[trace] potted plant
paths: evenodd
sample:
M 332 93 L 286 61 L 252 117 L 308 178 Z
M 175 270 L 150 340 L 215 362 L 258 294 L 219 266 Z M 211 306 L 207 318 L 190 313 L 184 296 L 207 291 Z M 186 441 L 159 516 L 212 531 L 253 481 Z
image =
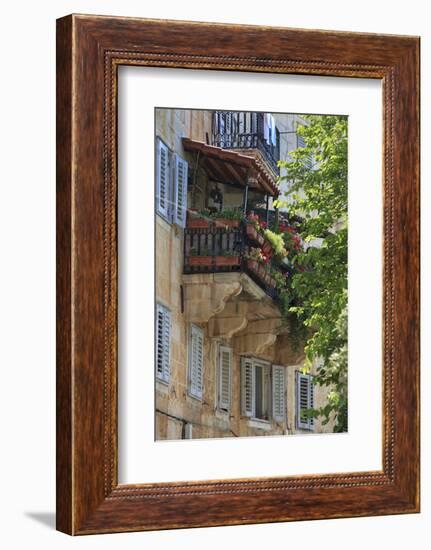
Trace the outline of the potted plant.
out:
M 261 246 L 264 244 L 264 239 L 262 235 L 258 232 L 258 230 L 254 224 L 248 223 L 247 222 L 246 229 L 247 237 L 252 241 Z
M 265 232 L 265 244 L 263 248 L 268 253 L 273 254 L 281 259 L 287 256 L 287 251 L 285 245 L 285 241 L 282 234 L 278 234 L 268 229 Z
M 221 228 L 219 227 L 232 228 L 239 227 L 241 221 L 243 216 L 242 211 L 234 208 L 224 209 L 211 214 L 211 216 L 215 221 L 216 227 Z
M 246 233 L 248 238 L 260 246 L 264 245 L 264 239 L 261 233 L 262 230 L 259 219 L 259 216 L 251 212 L 247 217 Z
M 203 210 L 199 212 L 192 210 L 188 210 L 187 217 L 187 228 L 209 228 L 211 223 L 210 214 L 209 210 Z
M 247 263 L 247 268 L 251 271 L 255 273 L 259 272 L 258 271 L 259 263 L 262 259 L 261 250 L 260 248 L 252 247 L 251 247 L 248 252 L 247 257 L 246 255 Z

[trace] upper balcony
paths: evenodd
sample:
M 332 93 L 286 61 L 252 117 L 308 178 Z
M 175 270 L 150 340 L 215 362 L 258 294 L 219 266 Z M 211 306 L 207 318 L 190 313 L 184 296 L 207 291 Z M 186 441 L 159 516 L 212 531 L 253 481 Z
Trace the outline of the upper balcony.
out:
M 277 164 L 280 159 L 280 134 L 273 118 L 269 113 L 255 112 L 215 111 L 213 115 L 211 144 L 224 149 L 240 150 L 249 154 L 255 152 L 259 152 L 270 168 L 274 172 L 275 176 L 279 176 L 279 169 Z

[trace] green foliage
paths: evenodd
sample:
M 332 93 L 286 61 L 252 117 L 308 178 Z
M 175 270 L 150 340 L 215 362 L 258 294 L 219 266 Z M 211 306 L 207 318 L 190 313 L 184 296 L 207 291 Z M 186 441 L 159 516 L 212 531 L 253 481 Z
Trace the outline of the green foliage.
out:
M 261 248 L 257 247 L 250 247 L 246 256 L 247 259 L 258 261 L 259 263 L 263 263 L 263 256 Z
M 228 208 L 218 211 L 214 212 L 210 214 L 210 217 L 214 219 L 240 220 L 242 220 L 244 216 L 242 209 L 234 208 Z
M 279 164 L 287 172 L 283 178 L 291 183 L 286 196 L 278 200 L 278 206 L 284 206 L 291 217 L 302 219 L 298 232 L 303 243 L 310 245 L 299 250 L 291 260 L 297 268 L 292 275 L 288 303 L 283 306 L 287 318 L 294 314 L 297 331 L 302 324 L 307 335 L 305 348 L 307 369 L 314 361 L 321 365 L 314 379 L 315 383 L 329 388 L 327 405 L 311 413 L 322 417 L 325 424 L 332 417 L 335 421 L 334 431 L 347 431 L 347 244 L 348 240 L 347 217 L 347 117 L 337 116 L 313 116 L 306 117 L 310 126 L 300 126 L 298 132 L 303 136 L 306 146 L 292 151 L 290 160 Z M 313 170 L 309 166 L 310 158 L 313 159 Z
M 273 248 L 275 255 L 281 257 L 285 257 L 287 254 L 284 244 L 284 240 L 282 235 L 274 232 L 268 229 L 264 230 L 264 235 L 271 244 Z

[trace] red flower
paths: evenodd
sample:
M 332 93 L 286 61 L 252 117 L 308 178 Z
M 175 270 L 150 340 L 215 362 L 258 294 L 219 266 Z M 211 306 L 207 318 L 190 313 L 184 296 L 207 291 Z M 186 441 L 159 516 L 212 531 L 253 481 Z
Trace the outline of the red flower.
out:
M 263 254 L 262 255 L 262 259 L 265 264 L 268 264 L 270 259 L 267 255 Z

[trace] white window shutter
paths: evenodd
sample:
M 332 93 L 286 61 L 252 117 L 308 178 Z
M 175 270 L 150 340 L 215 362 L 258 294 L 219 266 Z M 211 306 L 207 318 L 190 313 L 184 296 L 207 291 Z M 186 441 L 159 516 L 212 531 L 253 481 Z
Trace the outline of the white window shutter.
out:
M 170 183 L 169 160 L 169 148 L 159 139 L 157 139 L 157 151 L 156 174 L 156 201 L 157 211 L 168 220 L 170 211 L 169 205 L 170 197 Z
M 305 148 L 306 146 L 305 140 L 304 139 L 302 135 L 297 134 L 297 147 L 301 148 Z
M 309 408 L 312 409 L 314 408 L 314 389 L 315 389 L 314 385 L 312 381 L 313 379 L 312 375 L 309 375 Z M 314 419 L 315 418 L 311 417 L 307 420 L 309 420 L 309 425 L 310 429 L 313 429 L 314 425 Z
M 242 413 L 244 416 L 253 417 L 255 413 L 254 406 L 255 405 L 254 400 L 255 385 L 254 380 L 255 375 L 252 360 L 249 358 L 242 358 L 241 367 L 241 391 Z
M 188 163 L 178 155 L 176 153 L 175 156 L 174 183 L 174 198 L 173 205 L 174 209 L 173 222 L 181 227 L 185 227 L 186 223 L 187 205 L 187 194 L 188 172 Z
M 297 408 L 296 412 L 297 420 L 297 427 L 301 429 L 312 429 L 314 425 L 314 419 L 304 415 L 303 411 L 314 407 L 314 390 L 312 382 L 312 376 L 308 374 L 303 374 L 299 372 L 297 374 Z
M 204 349 L 203 330 L 199 327 L 192 325 L 191 328 L 190 342 L 189 359 L 189 389 L 190 395 L 200 399 L 202 398 L 203 384 L 203 359 Z
M 170 375 L 170 348 L 171 326 L 171 318 L 170 311 L 160 304 L 157 304 L 156 309 L 156 377 L 168 383 Z
M 224 346 L 220 346 L 219 351 L 219 367 L 218 371 L 219 377 L 219 407 L 224 410 L 228 411 L 230 410 L 231 394 L 231 380 L 232 358 L 232 350 L 229 348 Z
M 273 416 L 274 420 L 283 421 L 285 418 L 285 368 L 282 366 L 272 365 L 272 394 Z
M 297 134 L 297 147 L 300 148 L 305 148 L 308 146 L 307 145 L 302 135 Z M 309 154 L 307 158 L 305 160 L 305 166 L 308 168 L 312 168 L 313 158 L 311 154 Z

